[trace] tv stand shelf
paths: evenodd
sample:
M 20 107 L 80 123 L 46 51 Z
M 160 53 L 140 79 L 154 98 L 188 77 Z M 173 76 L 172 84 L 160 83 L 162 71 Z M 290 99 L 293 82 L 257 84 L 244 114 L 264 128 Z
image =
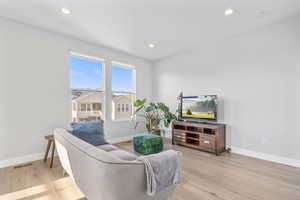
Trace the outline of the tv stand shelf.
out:
M 174 121 L 172 125 L 172 143 L 175 145 L 183 145 L 189 147 L 214 153 L 218 155 L 226 150 L 225 145 L 226 141 L 225 128 L 225 124 L 211 123 L 200 123 L 180 121 Z

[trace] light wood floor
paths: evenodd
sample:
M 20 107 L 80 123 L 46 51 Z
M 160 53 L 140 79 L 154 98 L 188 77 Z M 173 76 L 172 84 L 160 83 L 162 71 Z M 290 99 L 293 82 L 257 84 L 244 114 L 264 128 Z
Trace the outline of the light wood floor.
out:
M 300 169 L 251 158 L 234 154 L 230 154 L 226 153 L 218 156 L 179 146 L 173 146 L 169 144 L 165 148 L 180 150 L 183 154 L 183 170 L 182 183 L 178 186 L 174 195 L 170 200 L 300 200 Z M 32 166 L 16 169 L 12 167 L 0 169 L 0 200 L 38 200 L 85 200 L 84 196 L 68 176 L 64 178 L 61 166 L 56 158 L 53 170 L 49 169 L 48 165 L 40 161 L 33 162 Z M 118 144 L 121 148 L 132 151 L 132 143 Z

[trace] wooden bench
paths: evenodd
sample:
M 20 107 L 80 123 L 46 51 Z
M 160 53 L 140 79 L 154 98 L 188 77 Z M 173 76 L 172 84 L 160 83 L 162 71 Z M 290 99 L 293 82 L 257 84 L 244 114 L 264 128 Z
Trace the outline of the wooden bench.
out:
M 48 142 L 46 151 L 45 153 L 44 162 L 46 162 L 48 158 L 48 155 L 52 144 L 51 160 L 50 163 L 50 168 L 54 167 L 53 166 L 53 161 L 54 157 L 55 147 L 54 135 L 47 135 L 49 136 L 45 136 L 45 138 Z

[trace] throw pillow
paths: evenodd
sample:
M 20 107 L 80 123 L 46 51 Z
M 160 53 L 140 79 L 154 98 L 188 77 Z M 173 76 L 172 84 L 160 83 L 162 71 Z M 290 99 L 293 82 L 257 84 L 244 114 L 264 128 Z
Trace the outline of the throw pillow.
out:
M 96 134 L 104 136 L 104 121 L 102 120 L 99 120 L 95 121 L 81 122 L 75 123 L 71 123 L 71 126 L 73 130 L 73 133 L 77 135 L 81 135 L 82 134 L 87 135 L 92 135 Z
M 71 126 L 73 130 L 72 129 L 72 134 L 85 141 L 95 146 L 104 145 L 102 144 L 107 144 L 107 143 L 104 136 L 104 127 L 103 129 L 104 121 L 102 120 L 98 120 L 96 121 L 82 122 L 76 123 L 72 123 Z

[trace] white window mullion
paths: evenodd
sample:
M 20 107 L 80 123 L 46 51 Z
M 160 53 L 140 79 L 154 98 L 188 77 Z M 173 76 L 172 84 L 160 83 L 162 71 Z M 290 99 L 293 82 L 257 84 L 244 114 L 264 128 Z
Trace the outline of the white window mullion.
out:
M 104 115 L 106 120 L 111 121 L 112 117 L 112 106 L 111 104 L 112 100 L 111 77 L 111 61 L 108 59 L 105 60 L 104 69 L 104 88 L 105 92 L 103 105 L 104 109 Z

